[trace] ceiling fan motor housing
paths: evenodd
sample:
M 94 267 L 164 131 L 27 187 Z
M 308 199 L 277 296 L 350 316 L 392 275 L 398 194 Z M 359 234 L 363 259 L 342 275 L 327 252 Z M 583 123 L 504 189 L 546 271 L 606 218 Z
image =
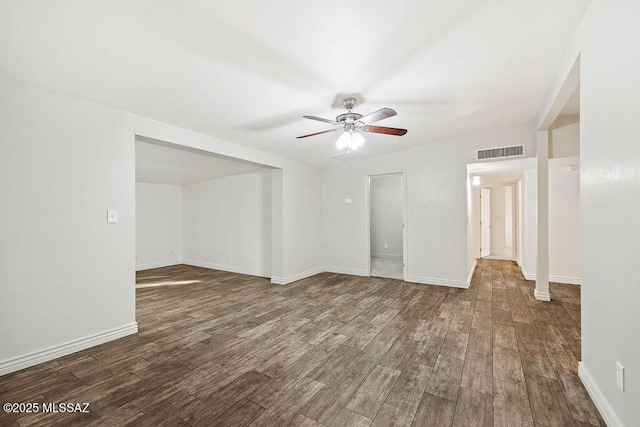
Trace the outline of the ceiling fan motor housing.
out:
M 346 122 L 346 123 L 350 122 L 354 122 L 358 120 L 363 117 L 362 114 L 349 112 L 337 116 L 335 121 L 342 122 Z

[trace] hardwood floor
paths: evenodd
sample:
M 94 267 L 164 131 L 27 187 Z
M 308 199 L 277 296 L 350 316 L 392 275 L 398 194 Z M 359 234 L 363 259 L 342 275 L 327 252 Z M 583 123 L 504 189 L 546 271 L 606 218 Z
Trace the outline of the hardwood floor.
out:
M 265 279 L 183 265 L 138 273 L 137 306 L 138 334 L 89 349 L 0 378 L 0 402 L 89 402 L 89 414 L 0 414 L 0 425 L 77 425 L 304 426 L 564 426 L 605 425 L 578 378 L 577 365 L 580 355 L 580 287 L 551 284 L 552 303 L 533 300 L 533 283 L 524 281 L 517 267 L 511 262 L 481 259 L 469 290 L 325 273 L 285 286 L 272 285 Z

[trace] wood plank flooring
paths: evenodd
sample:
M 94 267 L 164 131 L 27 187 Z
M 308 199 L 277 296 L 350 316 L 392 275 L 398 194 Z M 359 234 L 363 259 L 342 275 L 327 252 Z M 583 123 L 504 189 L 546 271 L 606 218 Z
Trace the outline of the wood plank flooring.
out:
M 552 303 L 533 300 L 533 283 L 525 281 L 513 262 L 481 259 L 469 290 L 406 283 L 398 280 L 368 278 L 325 273 L 285 286 L 272 285 L 266 279 L 188 266 L 175 266 L 138 273 L 137 306 L 138 334 L 0 377 L 0 402 L 90 402 L 89 414 L 0 414 L 0 425 L 227 426 L 564 426 L 605 425 L 578 378 L 577 365 L 580 355 L 580 287 L 572 285 L 551 284 Z

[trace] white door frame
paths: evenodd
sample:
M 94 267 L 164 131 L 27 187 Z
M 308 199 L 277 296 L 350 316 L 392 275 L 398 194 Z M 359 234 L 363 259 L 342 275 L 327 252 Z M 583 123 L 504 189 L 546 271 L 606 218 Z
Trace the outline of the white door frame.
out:
M 373 176 L 388 175 L 401 175 L 402 190 L 403 198 L 403 280 L 406 280 L 408 268 L 408 247 L 407 238 L 408 234 L 407 195 L 407 188 L 406 171 L 391 171 L 393 172 L 370 173 L 366 174 L 364 179 L 365 185 L 365 235 L 365 259 L 366 275 L 371 277 L 371 255 L 370 216 L 370 178 Z

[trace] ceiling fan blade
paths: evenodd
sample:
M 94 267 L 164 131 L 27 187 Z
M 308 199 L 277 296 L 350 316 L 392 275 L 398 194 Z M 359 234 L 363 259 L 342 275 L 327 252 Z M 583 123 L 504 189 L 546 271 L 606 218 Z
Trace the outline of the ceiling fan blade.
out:
M 304 118 L 308 119 L 315 120 L 336 125 L 339 125 L 340 123 L 336 121 L 322 118 L 314 116 L 301 116 Z
M 401 136 L 407 134 L 407 129 L 393 128 L 389 127 L 373 126 L 364 126 L 361 130 L 365 132 L 385 134 L 392 135 Z
M 330 129 L 332 130 L 327 130 L 310 134 L 305 135 L 296 137 L 296 139 L 306 138 L 309 137 L 327 133 L 334 132 L 341 129 Z
M 394 116 L 397 114 L 395 110 L 388 108 L 383 108 L 364 116 L 357 121 L 359 121 L 365 124 L 368 124 Z

